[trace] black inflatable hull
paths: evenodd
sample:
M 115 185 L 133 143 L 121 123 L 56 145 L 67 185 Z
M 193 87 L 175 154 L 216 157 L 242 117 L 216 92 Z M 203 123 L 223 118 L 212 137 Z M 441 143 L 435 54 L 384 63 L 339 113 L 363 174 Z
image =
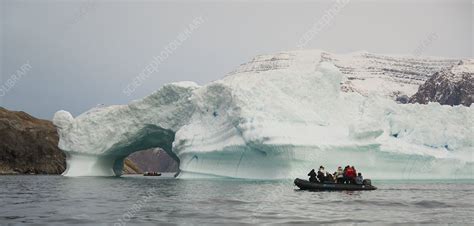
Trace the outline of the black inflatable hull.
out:
M 143 176 L 159 176 L 163 175 L 160 173 L 156 173 L 158 174 L 143 174 Z
M 297 178 L 294 180 L 294 184 L 302 190 L 324 191 L 355 191 L 370 190 L 374 190 L 378 189 L 374 186 L 370 185 L 364 185 L 346 184 L 324 183 L 316 183 L 310 182 L 307 180 Z

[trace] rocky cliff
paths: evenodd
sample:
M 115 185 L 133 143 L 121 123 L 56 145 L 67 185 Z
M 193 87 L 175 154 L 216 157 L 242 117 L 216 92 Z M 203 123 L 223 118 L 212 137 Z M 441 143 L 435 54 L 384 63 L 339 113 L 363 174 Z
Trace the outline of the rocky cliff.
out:
M 474 60 L 462 60 L 456 65 L 442 71 L 434 73 L 434 75 L 419 87 L 418 91 L 410 98 L 410 103 L 420 103 L 425 104 L 429 102 L 437 102 L 443 105 L 461 105 L 470 106 L 474 100 Z
M 417 91 L 419 86 L 424 83 L 436 72 L 447 69 L 458 63 L 461 59 L 455 59 L 432 57 L 420 57 L 388 55 L 370 53 L 362 51 L 345 54 L 336 54 L 324 51 L 316 50 L 306 50 L 302 51 L 294 51 L 282 52 L 275 54 L 257 56 L 250 61 L 241 65 L 227 76 L 231 76 L 236 74 L 263 73 L 267 72 L 280 73 L 288 69 L 291 64 L 305 63 L 309 63 L 315 66 L 322 62 L 328 62 L 335 65 L 341 72 L 344 76 L 340 87 L 343 92 L 356 92 L 366 96 L 373 93 L 389 97 L 394 100 L 404 95 L 411 96 Z
M 55 126 L 49 121 L 35 118 L 24 112 L 20 111 L 10 111 L 4 108 L 0 107 L 0 174 L 61 174 L 66 168 L 65 154 L 57 147 L 59 138 Z M 142 173 L 132 161 L 128 160 L 125 162 L 124 173 Z
M 123 173 L 126 174 L 142 174 L 143 172 L 133 161 L 129 159 L 125 159 L 124 164 Z
M 0 107 L 0 174 L 61 174 L 65 169 L 65 154 L 56 146 L 59 139 L 55 127 L 50 121 L 37 119 L 24 112 L 10 111 Z

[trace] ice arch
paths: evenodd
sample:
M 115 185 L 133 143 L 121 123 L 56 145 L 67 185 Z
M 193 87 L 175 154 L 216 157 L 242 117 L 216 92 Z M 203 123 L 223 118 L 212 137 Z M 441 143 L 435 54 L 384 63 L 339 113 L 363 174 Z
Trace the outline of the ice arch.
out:
M 118 176 L 122 174 L 124 159 L 131 154 L 135 152 L 158 147 L 165 151 L 174 159 L 179 162 L 179 158 L 171 151 L 175 133 L 170 130 L 164 129 L 154 125 L 146 125 L 145 127 L 137 131 L 130 140 L 120 142 L 111 147 L 109 151 L 101 155 L 87 155 L 71 152 L 67 152 L 68 168 L 64 174 L 73 176 L 82 175 L 92 175 L 101 176 L 116 175 Z
M 189 119 L 195 108 L 190 97 L 193 90 L 197 88 L 196 84 L 189 82 L 178 83 L 165 85 L 162 89 L 143 99 L 126 105 L 103 107 L 96 107 L 74 118 L 68 111 L 57 111 L 52 122 L 57 126 L 60 138 L 59 146 L 67 155 L 67 168 L 63 175 L 70 176 L 118 176 L 122 174 L 123 162 L 127 156 L 135 152 L 151 148 L 160 148 L 164 150 L 173 158 L 179 162 L 179 158 L 172 150 L 172 146 L 175 139 L 176 130 L 183 126 Z
M 122 175 L 123 165 L 124 159 L 129 155 L 135 152 L 148 149 L 153 148 L 159 147 L 165 151 L 174 159 L 179 162 L 179 158 L 172 152 L 172 144 L 174 140 L 175 134 L 173 131 L 166 129 L 153 125 L 147 125 L 141 129 L 134 135 L 132 140 L 126 141 L 122 141 L 113 146 L 110 150 L 110 154 L 102 156 L 101 159 L 102 162 L 98 162 L 98 167 L 106 167 L 102 170 L 113 169 L 114 175 Z

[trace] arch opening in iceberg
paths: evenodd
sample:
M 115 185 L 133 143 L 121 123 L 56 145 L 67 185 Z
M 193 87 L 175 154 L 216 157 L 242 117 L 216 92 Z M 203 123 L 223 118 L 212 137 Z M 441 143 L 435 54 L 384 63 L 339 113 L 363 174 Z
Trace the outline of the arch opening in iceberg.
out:
M 146 125 L 143 129 L 139 130 L 135 137 L 131 140 L 118 143 L 111 148 L 110 153 L 111 158 L 114 159 L 113 170 L 115 175 L 121 175 L 123 168 L 123 160 L 131 154 L 135 152 L 152 148 L 160 148 L 164 150 L 167 154 L 179 163 L 179 158 L 172 151 L 172 144 L 174 140 L 175 134 L 173 131 L 166 129 L 153 125 Z
M 89 154 L 74 152 L 66 152 L 67 156 L 67 168 L 63 175 L 70 176 L 118 176 L 122 175 L 124 160 L 133 153 L 152 148 L 162 148 L 168 155 L 179 163 L 179 158 L 171 150 L 175 135 L 173 131 L 153 125 L 146 125 L 135 134 L 128 139 L 123 140 L 115 144 L 106 152 L 99 154 Z
M 172 150 L 176 132 L 180 128 L 188 121 L 194 111 L 194 106 L 191 102 L 190 98 L 192 91 L 198 87 L 195 83 L 184 82 L 166 85 L 151 95 L 139 101 L 135 101 L 128 105 L 122 105 L 94 108 L 74 118 L 69 112 L 61 110 L 55 113 L 53 122 L 57 127 L 60 139 L 58 146 L 66 153 L 67 168 L 63 175 L 68 176 L 118 176 L 122 174 L 123 164 L 126 157 L 135 152 L 152 148 L 161 148 L 179 163 L 179 158 Z

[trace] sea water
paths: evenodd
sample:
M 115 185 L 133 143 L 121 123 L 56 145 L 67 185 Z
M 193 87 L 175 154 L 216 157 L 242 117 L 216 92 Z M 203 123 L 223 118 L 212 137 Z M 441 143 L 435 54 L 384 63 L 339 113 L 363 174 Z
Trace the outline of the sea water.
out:
M 174 179 L 170 173 L 160 177 L 127 176 L 117 177 L 79 177 L 75 178 L 59 176 L 0 176 L 0 223 L 54 223 L 61 224 L 70 223 L 87 224 L 104 223 L 114 225 L 124 225 L 138 223 L 169 223 L 186 224 L 237 223 L 251 224 L 266 223 L 444 223 L 460 223 L 469 224 L 474 222 L 474 180 L 416 181 L 404 181 L 398 180 L 372 181 L 379 189 L 375 191 L 337 192 L 318 192 L 300 191 L 294 185 L 292 180 L 258 181 L 252 180 L 216 179 Z

